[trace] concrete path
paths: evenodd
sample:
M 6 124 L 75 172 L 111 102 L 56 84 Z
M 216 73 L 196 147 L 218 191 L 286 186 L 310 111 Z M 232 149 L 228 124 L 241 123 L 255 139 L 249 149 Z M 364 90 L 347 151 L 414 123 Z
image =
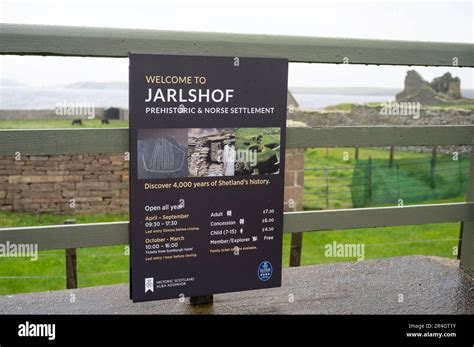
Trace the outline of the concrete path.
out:
M 176 299 L 135 304 L 130 301 L 128 296 L 129 286 L 125 284 L 7 296 L 0 296 L 0 314 L 474 314 L 474 279 L 459 270 L 459 261 L 436 257 L 418 256 L 403 257 L 363 261 L 355 263 L 341 263 L 284 269 L 282 288 L 214 295 L 214 305 L 190 306 L 187 299 L 184 303 Z M 75 303 L 70 302 L 71 294 L 75 294 Z M 398 302 L 399 294 L 403 294 L 403 302 Z

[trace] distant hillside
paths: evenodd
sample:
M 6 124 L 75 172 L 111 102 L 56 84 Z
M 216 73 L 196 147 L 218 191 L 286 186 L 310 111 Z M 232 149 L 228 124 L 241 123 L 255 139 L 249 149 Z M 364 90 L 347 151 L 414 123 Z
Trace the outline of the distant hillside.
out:
M 393 88 L 369 87 L 310 87 L 292 86 L 288 88 L 292 93 L 301 94 L 319 94 L 323 95 L 327 94 L 340 95 L 348 95 L 355 96 L 359 95 L 364 96 L 381 96 L 392 95 L 394 96 L 401 91 L 401 89 Z M 82 81 L 61 86 L 55 85 L 50 85 L 49 87 L 59 87 L 68 89 L 85 90 L 91 90 L 95 89 L 102 90 L 110 89 L 115 90 L 128 90 L 128 81 L 122 81 L 100 82 L 94 81 Z M 19 81 L 8 79 L 0 79 L 0 86 L 4 88 L 31 87 Z M 474 98 L 474 89 L 468 89 L 462 88 L 462 94 L 467 98 Z M 41 88 L 48 87 L 47 84 Z
M 350 95 L 394 95 L 402 90 L 394 88 L 365 87 L 289 87 L 291 92 L 299 94 L 327 94 Z
M 0 85 L 3 87 L 20 87 L 25 86 L 25 85 L 15 80 L 7 79 L 0 79 Z
M 474 98 L 474 89 L 462 89 L 462 94 L 467 98 Z
M 102 82 L 87 81 L 83 82 L 78 82 L 66 85 L 65 87 L 67 88 L 76 89 L 127 89 L 128 87 L 128 82 L 124 81 L 108 82 Z
M 289 89 L 292 93 L 299 94 L 326 94 L 349 95 L 372 95 L 376 96 L 381 95 L 391 95 L 395 96 L 397 93 L 401 92 L 401 89 L 393 88 L 369 87 L 297 87 L 299 86 L 293 87 L 290 86 Z M 470 89 L 462 88 L 462 95 L 467 98 L 474 98 L 474 89 Z

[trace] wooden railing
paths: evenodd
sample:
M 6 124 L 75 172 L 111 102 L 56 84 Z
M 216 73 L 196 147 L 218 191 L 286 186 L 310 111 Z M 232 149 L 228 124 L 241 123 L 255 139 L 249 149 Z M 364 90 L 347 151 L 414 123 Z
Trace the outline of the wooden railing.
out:
M 367 64 L 416 65 L 474 67 L 474 44 L 437 43 L 274 36 L 155 31 L 143 30 L 61 27 L 3 24 L 0 27 L 0 54 L 117 57 L 127 57 L 129 52 L 242 56 L 284 57 L 293 62 L 336 63 Z M 324 230 L 393 226 L 450 222 L 462 222 L 461 268 L 470 273 L 474 273 L 474 152 L 471 151 L 467 201 L 463 203 L 448 203 L 429 205 L 295 212 L 287 212 L 284 216 L 284 231 L 294 233 Z M 287 128 L 287 147 L 296 148 L 356 146 L 365 147 L 387 146 L 440 145 L 474 145 L 474 126 L 378 126 L 364 127 Z M 47 155 L 93 153 L 122 153 L 129 150 L 128 129 L 57 129 L 53 130 L 0 130 L 0 155 L 12 156 L 17 152 L 27 155 Z M 36 243 L 41 250 L 128 244 L 128 222 L 117 222 L 0 229 L 0 242 Z

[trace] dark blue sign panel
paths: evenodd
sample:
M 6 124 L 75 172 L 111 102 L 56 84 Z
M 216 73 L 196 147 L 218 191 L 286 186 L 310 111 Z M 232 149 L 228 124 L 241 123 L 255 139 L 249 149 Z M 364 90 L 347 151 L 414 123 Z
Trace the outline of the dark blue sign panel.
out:
M 130 185 L 131 297 L 134 301 L 142 301 L 197 296 L 237 291 L 281 286 L 281 266 L 287 85 L 288 61 L 283 59 L 130 54 L 130 144 L 131 152 Z

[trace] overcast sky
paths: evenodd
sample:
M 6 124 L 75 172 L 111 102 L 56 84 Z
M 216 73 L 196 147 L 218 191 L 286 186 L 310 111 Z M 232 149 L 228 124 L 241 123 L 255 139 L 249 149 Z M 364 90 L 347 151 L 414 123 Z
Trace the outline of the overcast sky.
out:
M 89 0 L 47 1 L 0 0 L 0 19 L 2 23 L 16 23 L 85 26 L 197 31 L 337 37 L 458 42 L 473 43 L 474 31 L 473 21 L 474 9 L 472 1 L 326 1 L 281 1 L 275 0 L 205 1 L 155 0 L 151 1 Z M 95 58 L 27 57 L 4 56 L 0 58 L 0 78 L 16 80 L 34 86 L 71 83 L 81 81 L 127 81 L 127 59 Z M 370 66 L 313 64 L 290 64 L 289 86 L 368 86 L 401 88 L 408 67 L 385 66 L 381 67 Z M 415 67 L 425 79 L 429 80 L 447 71 L 461 78 L 463 88 L 473 88 L 473 70 L 466 68 L 431 68 Z

